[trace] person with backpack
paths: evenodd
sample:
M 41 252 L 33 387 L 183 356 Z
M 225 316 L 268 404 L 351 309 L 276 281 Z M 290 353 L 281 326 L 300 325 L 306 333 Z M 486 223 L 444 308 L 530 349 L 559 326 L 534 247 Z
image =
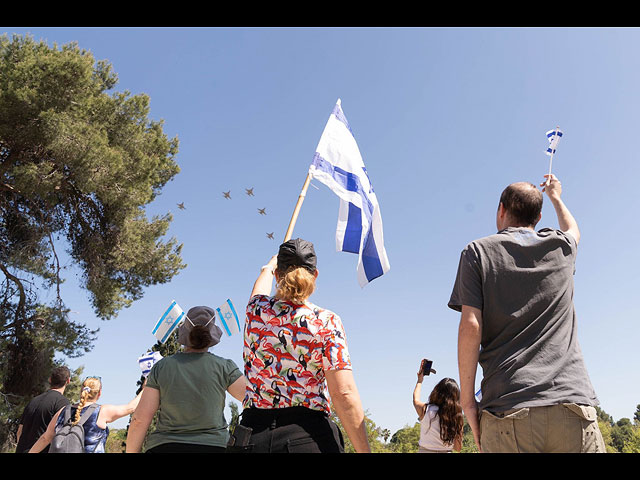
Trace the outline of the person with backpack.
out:
M 49 453 L 105 453 L 106 441 L 109 433 L 108 424 L 133 413 L 139 402 L 142 392 L 127 404 L 121 405 L 101 405 L 97 403 L 102 393 L 102 385 L 101 378 L 96 376 L 86 377 L 83 383 L 79 403 L 75 405 L 69 405 L 59 410 L 50 422 L 46 430 L 29 451 L 29 453 L 38 453 L 49 445 Z

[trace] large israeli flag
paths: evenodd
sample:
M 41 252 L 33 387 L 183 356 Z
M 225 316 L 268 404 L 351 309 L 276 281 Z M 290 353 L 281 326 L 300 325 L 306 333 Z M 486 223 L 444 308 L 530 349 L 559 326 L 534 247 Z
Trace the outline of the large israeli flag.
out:
M 336 245 L 337 251 L 356 253 L 359 257 L 357 269 L 359 283 L 361 287 L 387 272 L 390 268 L 384 245 L 382 223 L 379 205 L 355 139 L 341 106 L 339 98 L 323 132 L 315 153 L 309 172 L 313 177 L 328 186 L 340 199 L 339 215 L 336 232 Z
M 546 151 L 547 155 L 551 156 L 555 154 L 558 143 L 563 134 L 564 133 L 557 128 L 555 130 L 551 130 L 546 132 L 547 138 L 549 142 L 549 146 Z
M 239 333 L 240 329 L 240 325 L 238 316 L 232 302 L 229 298 L 224 304 L 217 308 L 216 307 L 216 312 L 223 326 L 223 329 L 229 337 L 235 333 Z
M 174 300 L 157 322 L 152 332 L 161 343 L 165 343 L 169 337 L 184 320 L 186 317 L 184 312 L 178 304 Z

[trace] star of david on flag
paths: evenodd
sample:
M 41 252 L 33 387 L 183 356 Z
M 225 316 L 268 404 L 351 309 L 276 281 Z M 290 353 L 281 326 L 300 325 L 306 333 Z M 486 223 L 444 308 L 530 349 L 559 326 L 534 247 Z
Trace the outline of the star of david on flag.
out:
M 240 325 L 238 316 L 231 300 L 227 299 L 225 303 L 216 309 L 216 312 L 220 320 L 224 330 L 229 337 L 234 334 L 240 332 Z
M 174 300 L 160 318 L 156 324 L 152 332 L 159 341 L 164 344 L 172 333 L 173 333 L 186 317 L 184 312 L 178 304 Z

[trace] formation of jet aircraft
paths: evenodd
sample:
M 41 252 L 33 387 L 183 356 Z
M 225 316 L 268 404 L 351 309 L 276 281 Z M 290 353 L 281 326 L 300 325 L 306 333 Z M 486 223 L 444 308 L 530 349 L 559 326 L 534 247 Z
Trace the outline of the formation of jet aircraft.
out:
M 249 188 L 245 188 L 246 196 L 254 196 L 254 187 Z M 257 208 L 259 215 L 267 215 L 266 211 L 266 207 L 264 208 Z M 230 194 L 231 190 L 222 193 L 225 199 L 232 199 Z M 266 233 L 267 238 L 273 239 L 274 232 L 269 232 L 271 233 Z M 184 204 L 182 203 L 177 205 L 180 207 L 178 208 L 185 209 Z

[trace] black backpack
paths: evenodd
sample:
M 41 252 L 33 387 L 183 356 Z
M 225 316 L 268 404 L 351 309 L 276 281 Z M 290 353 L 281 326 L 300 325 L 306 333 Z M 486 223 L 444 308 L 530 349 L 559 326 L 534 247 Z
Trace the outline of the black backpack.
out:
M 65 409 L 64 414 L 66 419 L 62 427 L 57 431 L 52 440 L 49 449 L 49 453 L 85 453 L 84 442 L 85 437 L 83 424 L 88 420 L 97 406 L 95 403 L 85 408 L 78 423 L 72 426 L 73 419 L 71 416 L 71 410 L 72 406 L 68 405 Z

